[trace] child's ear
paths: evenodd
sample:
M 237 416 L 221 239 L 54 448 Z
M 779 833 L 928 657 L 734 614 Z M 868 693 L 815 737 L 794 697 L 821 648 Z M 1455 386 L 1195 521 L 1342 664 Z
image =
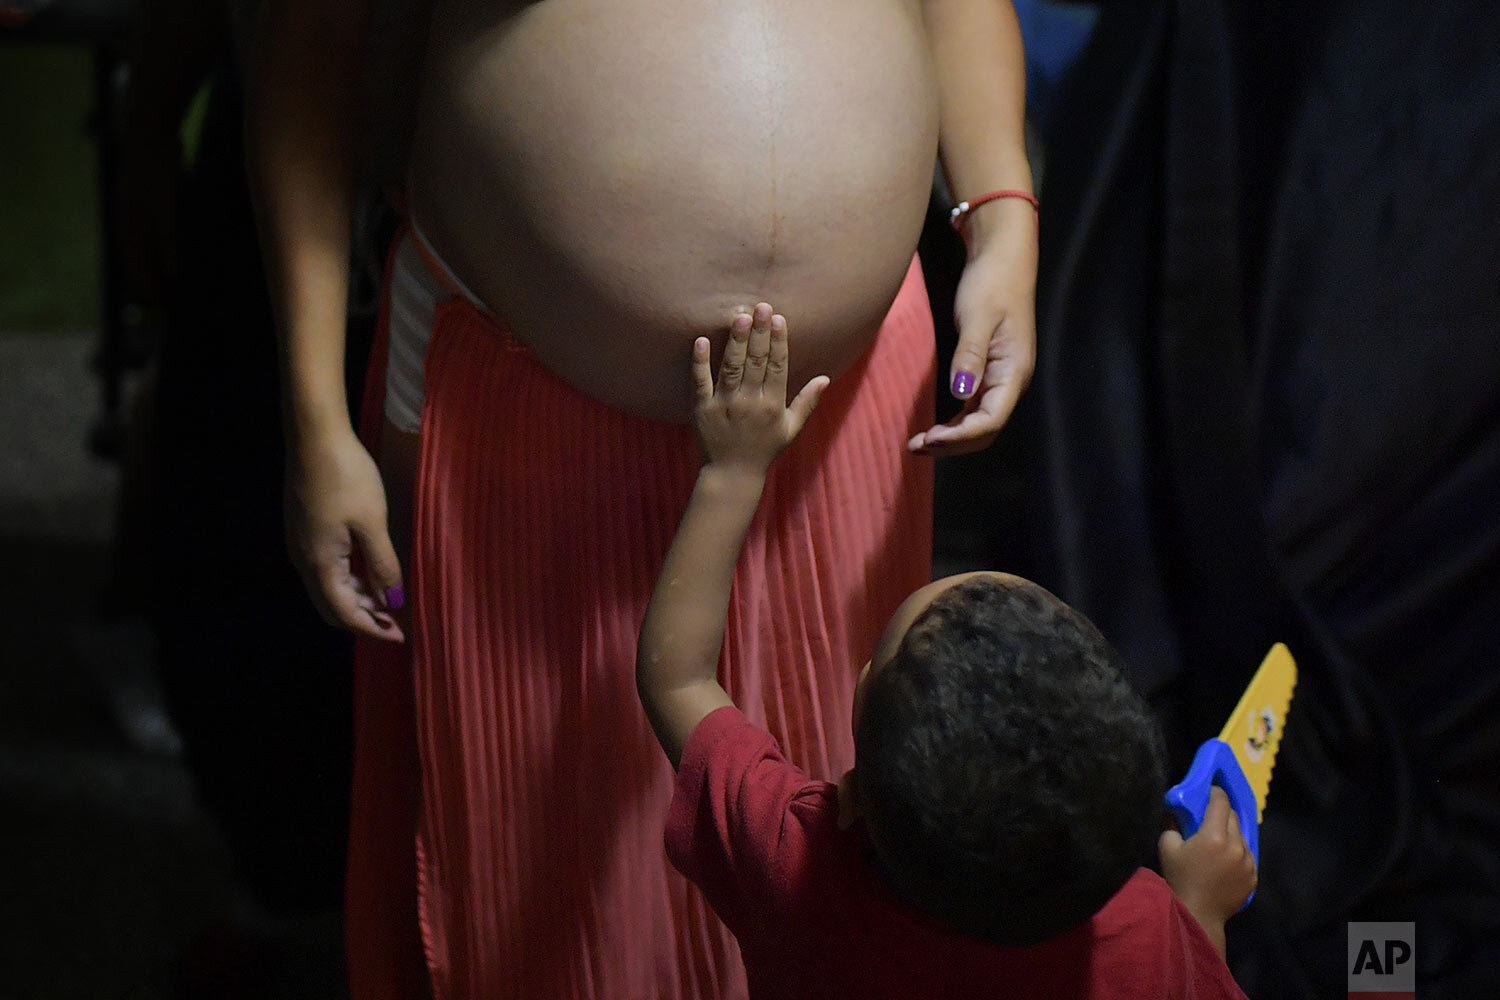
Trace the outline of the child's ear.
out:
M 865 694 L 872 661 L 867 661 L 857 676 L 851 715 L 851 730 L 857 740 L 859 726 L 862 714 Z
M 838 817 L 837 825 L 840 830 L 849 830 L 859 817 L 857 801 L 857 772 L 851 768 L 842 775 L 837 784 Z

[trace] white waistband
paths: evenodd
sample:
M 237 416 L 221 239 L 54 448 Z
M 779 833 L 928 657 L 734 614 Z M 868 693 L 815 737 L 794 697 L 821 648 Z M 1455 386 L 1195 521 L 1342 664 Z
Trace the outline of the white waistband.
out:
M 420 225 L 413 215 L 408 221 L 411 236 L 420 246 L 420 252 L 424 263 L 440 269 L 442 282 L 456 289 L 477 308 L 484 312 L 488 312 L 487 308 L 479 298 L 452 270 L 435 250 L 421 229 Z

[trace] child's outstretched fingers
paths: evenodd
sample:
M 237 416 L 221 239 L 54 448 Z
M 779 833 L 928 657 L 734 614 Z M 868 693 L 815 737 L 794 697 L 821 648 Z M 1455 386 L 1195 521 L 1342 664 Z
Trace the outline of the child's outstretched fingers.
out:
M 789 369 L 789 335 L 787 322 L 783 316 L 776 314 L 770 319 L 767 364 L 763 394 L 780 402 L 786 399 L 787 384 Z M 829 377 L 819 375 L 810 380 L 786 408 L 786 435 L 788 442 L 801 431 L 830 382 Z
M 780 318 L 783 331 L 785 327 L 785 320 L 774 315 L 772 308 L 768 303 L 762 302 L 756 305 L 752 313 L 752 324 L 748 341 L 743 384 L 746 391 L 753 394 L 764 392 L 774 320 Z
M 789 365 L 788 325 L 784 316 L 775 313 L 767 303 L 759 303 L 752 312 L 736 315 L 732 321 L 717 381 L 712 376 L 706 337 L 694 340 L 691 372 L 695 398 L 693 425 L 704 463 L 755 468 L 763 472 L 802 429 L 831 380 L 822 375 L 809 381 L 789 405 L 786 400 Z
M 738 390 L 744 377 L 746 360 L 753 316 L 747 313 L 737 315 L 732 322 L 722 358 L 721 358 L 717 390 L 721 395 L 730 395 Z
M 789 440 L 800 432 L 819 402 L 824 391 L 830 383 L 829 376 L 821 375 L 813 378 L 803 387 L 787 409 L 787 436 Z
M 697 337 L 693 345 L 692 351 L 691 374 L 696 404 L 701 405 L 709 400 L 713 396 L 714 386 L 710 360 L 710 340 L 706 337 Z
M 763 393 L 781 401 L 785 400 L 786 396 L 789 362 L 788 329 L 786 319 L 778 313 L 771 317 L 769 325 L 769 340 Z

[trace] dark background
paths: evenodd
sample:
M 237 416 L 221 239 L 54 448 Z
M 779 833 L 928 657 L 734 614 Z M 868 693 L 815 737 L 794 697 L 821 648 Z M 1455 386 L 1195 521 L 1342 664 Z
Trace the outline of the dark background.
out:
M 1416 921 L 1419 992 L 1463 1000 L 1500 991 L 1500 345 L 1500 10 L 1487 0 L 1269 2 L 1112 0 L 1071 74 L 1059 79 L 1029 65 L 1042 217 L 1038 377 L 993 450 L 939 463 L 935 573 L 984 565 L 1032 576 L 1084 610 L 1119 647 L 1161 714 L 1177 769 L 1217 727 L 1270 640 L 1287 640 L 1304 670 L 1262 833 L 1262 883 L 1255 906 L 1229 926 L 1231 968 L 1256 1000 L 1341 995 L 1348 920 Z M 178 115 L 190 170 L 168 163 L 183 204 L 173 235 L 185 246 L 173 296 L 127 323 L 116 227 L 132 205 L 107 183 L 138 150 L 114 100 L 122 34 L 102 21 L 50 36 L 4 12 L 55 5 L 0 0 L 0 839 L 0 998 L 335 997 L 342 991 L 338 914 L 348 745 L 347 644 L 313 618 L 283 557 L 276 506 L 280 464 L 271 345 L 240 166 L 237 86 L 227 49 L 210 52 Z M 943 359 L 952 349 L 948 305 L 962 254 L 937 203 L 922 242 Z M 361 234 L 367 251 L 385 230 L 378 216 Z

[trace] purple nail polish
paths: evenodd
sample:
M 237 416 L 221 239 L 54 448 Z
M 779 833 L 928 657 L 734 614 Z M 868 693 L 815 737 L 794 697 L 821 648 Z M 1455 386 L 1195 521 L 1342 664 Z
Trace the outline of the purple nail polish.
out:
M 404 606 L 405 600 L 404 588 L 399 584 L 389 587 L 385 592 L 385 599 L 388 608 L 393 611 L 399 610 Z
M 975 387 L 974 375 L 966 371 L 959 371 L 954 374 L 952 381 L 952 391 L 955 396 L 961 398 L 966 398 L 971 395 Z

